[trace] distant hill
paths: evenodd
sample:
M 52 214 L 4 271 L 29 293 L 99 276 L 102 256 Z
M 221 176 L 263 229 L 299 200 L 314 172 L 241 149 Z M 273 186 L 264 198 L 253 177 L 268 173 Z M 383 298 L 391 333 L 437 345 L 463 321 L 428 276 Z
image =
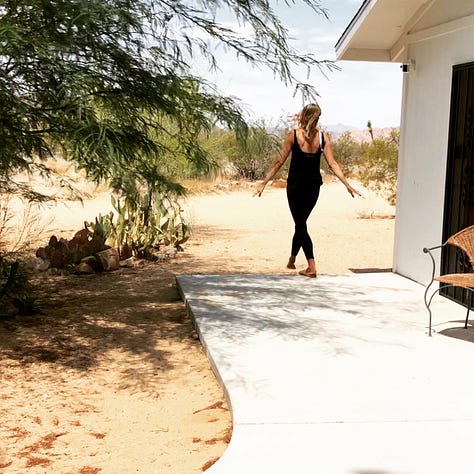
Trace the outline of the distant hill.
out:
M 322 128 L 330 133 L 333 140 L 337 140 L 337 139 L 343 132 L 349 131 L 354 139 L 359 142 L 370 141 L 371 139 L 368 129 L 357 129 L 356 127 L 340 124 L 323 126 L 322 124 Z M 373 130 L 374 138 L 377 138 L 389 136 L 392 130 L 396 129 L 397 131 L 400 127 L 385 127 L 383 128 L 374 128 Z
M 351 134 L 354 139 L 359 142 L 364 142 L 362 141 L 370 142 L 371 138 L 368 129 L 364 130 L 359 130 L 351 131 Z M 373 130 L 374 138 L 380 138 L 390 136 L 392 130 L 399 130 L 399 127 L 386 127 L 384 128 L 374 128 Z
M 331 135 L 332 139 L 337 139 L 339 135 L 347 131 L 357 131 L 357 127 L 352 126 L 339 123 L 334 125 L 329 125 L 321 124 L 322 129 L 327 130 Z

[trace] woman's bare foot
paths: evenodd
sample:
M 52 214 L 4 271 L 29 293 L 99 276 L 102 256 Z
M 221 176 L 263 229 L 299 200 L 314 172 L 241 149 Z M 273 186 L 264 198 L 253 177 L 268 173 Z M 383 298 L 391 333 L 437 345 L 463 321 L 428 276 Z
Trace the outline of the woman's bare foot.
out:
M 313 270 L 308 267 L 304 270 L 302 270 L 298 272 L 299 274 L 300 275 L 312 278 L 316 278 L 317 275 L 316 270 Z
M 289 269 L 296 269 L 295 263 L 296 257 L 294 256 L 290 256 L 286 267 Z

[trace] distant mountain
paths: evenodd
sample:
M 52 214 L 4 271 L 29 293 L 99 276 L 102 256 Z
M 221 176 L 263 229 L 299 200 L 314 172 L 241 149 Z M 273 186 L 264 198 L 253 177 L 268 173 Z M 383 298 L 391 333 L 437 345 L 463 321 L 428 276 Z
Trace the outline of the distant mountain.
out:
M 331 135 L 332 137 L 336 137 L 340 135 L 345 132 L 352 132 L 353 130 L 357 130 L 357 127 L 355 127 L 351 125 L 346 125 L 342 123 L 337 123 L 334 125 L 325 125 L 323 122 L 321 125 L 323 129 L 328 131 Z
M 353 126 L 341 124 L 331 125 L 327 125 L 322 124 L 322 129 L 327 131 L 330 133 L 333 140 L 337 140 L 338 137 L 345 132 L 350 132 L 352 136 L 356 141 L 361 142 L 365 141 L 367 142 L 371 141 L 371 138 L 368 129 L 359 129 Z M 398 127 L 385 127 L 383 128 L 374 128 L 373 130 L 374 138 L 377 138 L 389 136 L 392 130 L 400 128 Z
M 364 130 L 359 130 L 351 131 L 351 136 L 352 134 L 353 139 L 359 142 L 371 142 L 371 137 L 368 128 Z M 374 128 L 373 131 L 374 138 L 390 137 L 392 130 L 398 130 L 398 127 L 386 127 L 384 128 Z
M 322 128 L 330 133 L 333 139 L 337 139 L 339 135 L 347 131 L 356 131 L 357 127 L 352 126 L 339 123 L 338 124 L 330 125 L 326 125 L 322 124 Z

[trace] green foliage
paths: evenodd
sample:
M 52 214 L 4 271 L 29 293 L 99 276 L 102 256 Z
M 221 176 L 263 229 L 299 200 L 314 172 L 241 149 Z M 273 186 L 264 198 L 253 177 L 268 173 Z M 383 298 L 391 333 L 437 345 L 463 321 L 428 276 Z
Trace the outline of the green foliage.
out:
M 90 239 L 98 238 L 105 242 L 113 235 L 114 231 L 113 216 L 113 211 L 108 214 L 104 215 L 100 214 L 96 217 L 94 222 L 84 222 L 84 226 L 88 233 Z
M 25 255 L 31 248 L 33 241 L 44 234 L 44 223 L 41 219 L 38 211 L 31 202 L 26 202 L 22 200 L 15 200 L 14 196 L 3 193 L 0 197 L 0 318 L 13 316 L 33 314 L 38 312 L 37 299 L 32 293 L 27 271 L 23 262 Z M 19 211 L 23 206 L 23 212 Z
M 384 195 L 391 204 L 395 204 L 396 196 L 398 157 L 399 135 L 399 130 L 392 130 L 390 137 L 377 138 L 373 139 L 368 145 L 364 147 L 363 154 L 361 158 L 359 174 L 360 174 L 360 179 L 363 185 L 371 189 Z
M 36 313 L 40 310 L 37 305 L 37 298 L 31 294 L 31 289 L 26 272 L 22 264 L 18 260 L 9 258 L 0 258 L 0 319 L 20 315 L 31 315 Z
M 134 255 L 140 258 L 152 258 L 152 252 L 162 245 L 180 248 L 190 237 L 190 227 L 185 223 L 179 203 L 168 194 L 142 192 L 138 199 L 130 194 L 126 196 L 111 198 L 115 212 L 96 217 L 94 222 L 85 222 L 85 227 L 89 233 L 90 237 L 100 236 L 110 245 L 117 246 L 121 255 L 125 246 L 129 247 Z
M 333 143 L 334 151 L 335 156 L 338 162 L 344 170 L 346 176 L 354 176 L 357 172 L 357 167 L 362 155 L 362 145 L 353 138 L 351 132 L 347 131 L 339 136 Z M 326 171 L 328 171 L 328 167 L 326 161 L 322 159 L 322 168 Z
M 33 0 L 7 0 L 0 7 L 0 192 L 13 192 L 38 200 L 47 198 L 24 184 L 15 181 L 18 172 L 50 176 L 52 171 L 47 165 L 49 159 L 59 157 L 71 162 L 94 182 L 107 182 L 124 197 L 124 204 L 116 204 L 126 216 L 123 231 L 134 243 L 136 253 L 161 240 L 178 246 L 189 232 L 176 210 L 163 210 L 162 195 L 180 195 L 185 190 L 176 183 L 184 174 L 197 175 L 212 172 L 222 155 L 213 156 L 203 145 L 202 137 L 219 127 L 234 132 L 238 143 L 246 137 L 247 127 L 242 108 L 235 98 L 223 96 L 205 78 L 196 76 L 192 68 L 193 64 L 206 62 L 212 70 L 218 66 L 213 52 L 221 46 L 250 65 L 269 69 L 286 85 L 292 86 L 307 99 L 316 95 L 312 87 L 298 80 L 295 73 L 300 67 L 330 69 L 337 68 L 332 61 L 318 61 L 310 54 L 301 54 L 290 45 L 287 31 L 269 3 L 257 0 L 223 1 L 207 0 L 162 2 L 110 0 L 59 0 L 52 2 Z M 248 160 L 267 149 L 258 150 L 252 130 L 250 143 L 244 148 Z M 317 0 L 302 0 L 313 13 L 328 16 Z M 247 27 L 240 33 L 228 26 L 233 21 Z M 220 12 L 225 11 L 226 23 L 219 23 Z M 96 233 L 104 222 L 93 223 Z
M 189 229 L 182 216 L 182 211 L 177 201 L 168 195 L 157 193 L 144 193 L 139 201 L 135 201 L 128 198 L 112 198 L 112 203 L 117 214 L 117 220 L 114 224 L 113 238 L 120 248 L 127 244 L 136 256 L 147 258 L 152 249 L 157 249 L 160 245 L 173 246 L 178 248 L 189 239 Z
M 219 173 L 226 174 L 233 173 L 233 168 L 232 163 L 235 157 L 237 157 L 239 153 L 238 137 L 230 130 L 215 126 L 209 134 L 200 136 L 200 142 L 208 155 L 210 160 L 214 164 L 211 170 L 211 174 L 215 174 Z M 199 173 L 194 173 L 190 176 L 199 176 Z
M 391 204 L 395 204 L 396 196 L 399 135 L 399 130 L 393 129 L 388 137 L 374 138 L 374 132 L 370 119 L 367 124 L 371 139 L 367 142 L 359 142 L 354 139 L 351 132 L 347 131 L 342 134 L 333 142 L 335 158 L 343 169 L 346 176 L 358 179 L 366 187 L 384 196 Z M 327 163 L 322 159 L 322 168 L 328 172 Z
M 336 67 L 332 61 L 318 61 L 310 54 L 301 54 L 290 46 L 287 31 L 268 3 L 253 0 L 217 2 L 213 0 L 189 2 L 181 0 L 166 2 L 103 0 L 45 2 L 36 0 L 3 2 L 0 12 L 0 110 L 0 191 L 11 190 L 37 199 L 41 196 L 12 179 L 17 171 L 49 174 L 45 160 L 59 154 L 86 171 L 89 178 L 96 182 L 112 180 L 125 171 L 144 183 L 160 181 L 163 187 L 169 184 L 170 163 L 176 155 L 183 156 L 200 169 L 208 167 L 207 158 L 197 139 L 200 133 L 210 131 L 216 122 L 243 135 L 246 127 L 241 108 L 235 100 L 221 95 L 203 78 L 194 75 L 190 65 L 197 61 L 207 61 L 212 69 L 218 67 L 213 52 L 220 45 L 254 66 L 270 68 L 285 84 L 293 86 L 306 97 L 315 95 L 313 88 L 298 80 L 294 73 L 300 66 L 332 69 Z M 239 33 L 216 20 L 221 9 L 225 9 L 227 17 L 247 26 L 252 33 Z M 313 12 L 327 16 L 325 11 L 316 0 L 303 0 Z
M 232 164 L 240 177 L 247 179 L 254 180 L 263 178 L 277 157 L 281 146 L 281 142 L 278 137 L 268 132 L 264 122 L 260 122 L 249 129 L 247 139 L 243 142 L 237 142 L 234 150 L 234 155 L 229 157 Z

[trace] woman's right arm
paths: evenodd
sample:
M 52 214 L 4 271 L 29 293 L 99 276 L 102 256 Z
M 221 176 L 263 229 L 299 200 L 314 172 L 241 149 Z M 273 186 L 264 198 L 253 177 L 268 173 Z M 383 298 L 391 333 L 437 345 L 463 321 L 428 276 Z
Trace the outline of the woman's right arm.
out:
M 342 183 L 345 185 L 347 190 L 353 198 L 355 194 L 356 195 L 362 196 L 360 192 L 352 187 L 348 182 L 343 173 L 339 165 L 334 157 L 334 150 L 332 142 L 329 134 L 324 133 L 325 142 L 325 146 L 323 151 L 327 162 L 329 166 Z
M 280 169 L 285 162 L 289 155 L 291 151 L 294 141 L 294 133 L 295 132 L 291 131 L 286 138 L 281 150 L 279 159 L 275 161 L 274 165 L 272 167 L 267 173 L 262 183 L 258 187 L 253 196 L 258 196 L 260 197 L 263 191 L 267 184 L 276 174 Z

